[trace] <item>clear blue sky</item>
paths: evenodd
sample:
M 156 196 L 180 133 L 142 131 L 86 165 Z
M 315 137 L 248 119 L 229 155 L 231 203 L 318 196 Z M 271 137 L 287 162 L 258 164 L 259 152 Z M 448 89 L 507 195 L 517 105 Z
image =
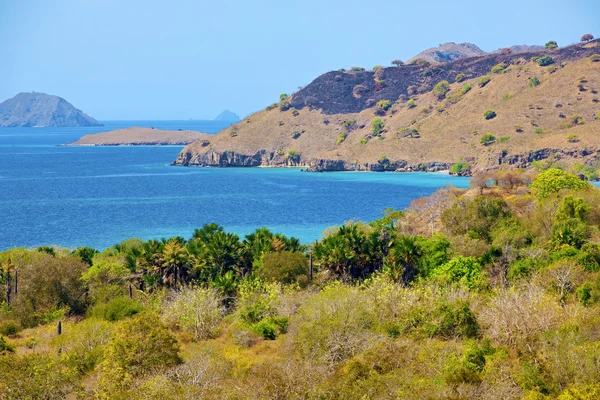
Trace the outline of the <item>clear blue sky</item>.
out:
M 280 93 L 293 91 L 325 72 L 344 67 L 386 65 L 393 59 L 407 59 L 425 49 L 448 41 L 473 43 L 488 51 L 516 44 L 543 44 L 549 40 L 557 40 L 560 46 L 576 42 L 584 32 L 600 36 L 600 0 L 409 1 L 397 0 L 362 1 L 312 0 L 295 1 L 239 0 L 0 0 L 0 101 L 23 91 L 39 91 L 61 96 L 97 119 L 211 119 L 226 108 L 244 116 L 277 100 Z

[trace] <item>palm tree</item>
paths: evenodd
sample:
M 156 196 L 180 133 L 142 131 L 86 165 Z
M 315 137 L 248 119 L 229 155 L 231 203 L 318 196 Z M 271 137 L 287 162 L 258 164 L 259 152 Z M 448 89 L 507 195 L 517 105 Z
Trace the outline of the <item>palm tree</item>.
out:
M 407 284 L 413 281 L 416 275 L 416 266 L 422 254 L 422 250 L 417 237 L 403 235 L 396 239 L 394 245 L 391 249 L 389 256 L 390 265 L 394 270 L 394 277 L 403 283 Z M 403 274 L 399 274 L 401 270 Z

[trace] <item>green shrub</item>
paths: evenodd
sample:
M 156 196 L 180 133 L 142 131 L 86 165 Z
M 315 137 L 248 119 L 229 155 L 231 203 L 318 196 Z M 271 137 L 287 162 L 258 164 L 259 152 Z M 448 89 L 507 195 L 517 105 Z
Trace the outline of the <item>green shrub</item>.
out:
M 449 90 L 450 90 L 450 86 L 449 82 L 444 80 L 437 83 L 434 87 L 432 91 L 439 99 L 443 99 L 446 95 Z
M 484 116 L 486 120 L 489 120 L 495 118 L 497 114 L 492 110 L 488 110 L 484 112 Z
M 449 171 L 451 174 L 458 175 L 462 175 L 468 172 L 469 172 L 470 168 L 471 167 L 469 163 L 463 162 L 459 162 L 452 164 Z
M 368 141 L 368 139 L 367 138 L 363 138 L 360 140 L 360 144 L 363 145 L 367 143 Z
M 554 49 L 558 47 L 557 42 L 553 40 L 551 40 L 546 43 L 544 47 L 547 49 Z
M 351 71 L 357 72 L 361 72 L 366 70 L 362 67 L 353 67 L 352 66 Z
M 7 336 L 13 336 L 20 332 L 22 328 L 21 324 L 16 320 L 10 319 L 5 319 L 1 321 L 0 322 L 0 335 Z
M 459 256 L 452 259 L 448 262 L 440 266 L 433 270 L 431 276 L 443 284 L 456 283 L 468 289 L 481 289 L 485 288 L 487 284 L 486 279 L 486 274 L 482 271 L 483 267 L 475 258 Z
M 575 143 L 579 141 L 577 135 L 573 134 L 568 134 L 566 138 L 568 143 Z
M 486 86 L 491 80 L 492 79 L 488 76 L 484 76 L 480 78 L 478 82 L 479 87 L 482 88 Z
M 406 104 L 409 109 L 416 107 L 416 103 L 414 99 L 410 99 Z
M 491 70 L 492 73 L 502 73 L 506 71 L 507 65 L 506 64 L 502 62 L 503 63 L 496 64 Z
M 498 139 L 499 143 L 502 143 L 507 142 L 510 138 L 510 136 L 503 136 Z
M 515 131 L 516 132 L 523 132 L 523 129 L 521 125 L 520 124 L 516 124 L 514 125 Z
M 11 353 L 14 352 L 14 347 L 7 342 L 3 336 L 0 336 L 0 358 L 3 354 L 7 353 Z
M 480 138 L 480 143 L 485 146 L 486 146 L 490 145 L 494 143 L 496 139 L 495 136 L 490 133 L 487 133 Z
M 285 98 L 280 101 L 279 106 L 280 111 L 282 111 L 284 112 L 290 109 L 291 108 L 291 104 L 289 100 Z
M 338 145 L 342 143 L 346 138 L 347 137 L 347 133 L 344 131 L 342 131 L 339 135 L 336 141 L 336 145 Z
M 252 326 L 252 331 L 257 334 L 268 340 L 274 340 L 279 334 L 287 332 L 287 328 L 289 319 L 286 317 L 270 317 L 263 319 Z
M 387 111 L 391 106 L 391 102 L 387 100 L 380 100 L 380 101 L 376 103 L 376 106 L 384 111 Z
M 541 82 L 540 81 L 537 77 L 534 77 L 530 79 L 529 83 L 530 87 L 535 87 L 539 86 Z
M 538 65 L 543 66 L 547 66 L 553 64 L 554 62 L 553 58 L 547 55 L 542 57 L 537 61 Z
M 300 157 L 299 153 L 295 150 L 289 150 L 285 157 L 286 159 L 296 163 L 300 161 Z
M 455 80 L 457 82 L 461 82 L 465 80 L 465 74 L 461 73 L 460 73 L 456 75 Z
M 100 366 L 100 373 L 98 383 L 102 393 L 109 394 L 128 387 L 133 383 L 132 379 L 145 373 L 155 368 L 167 368 L 183 363 L 179 353 L 179 347 L 176 339 L 172 334 L 156 316 L 148 313 L 141 313 L 119 326 L 112 336 L 104 355 L 104 359 Z
M 589 59 L 592 62 L 600 62 L 600 54 L 594 54 L 590 56 Z
M 372 134 L 373 136 L 377 136 L 381 134 L 385 125 L 385 124 L 381 119 L 377 118 L 373 120 L 371 124 L 372 128 Z
M 117 297 L 110 300 L 106 303 L 100 303 L 90 309 L 89 314 L 90 316 L 103 319 L 107 321 L 119 321 L 139 313 L 143 310 L 143 306 L 137 301 L 124 296 Z
M 252 325 L 266 318 L 277 315 L 276 307 L 278 302 L 278 297 L 280 290 L 278 283 L 266 283 L 259 279 L 245 279 L 239 286 L 239 295 L 237 303 L 237 315 L 244 324 Z
M 344 120 L 343 126 L 348 129 L 355 125 L 356 124 L 356 120 L 354 119 Z

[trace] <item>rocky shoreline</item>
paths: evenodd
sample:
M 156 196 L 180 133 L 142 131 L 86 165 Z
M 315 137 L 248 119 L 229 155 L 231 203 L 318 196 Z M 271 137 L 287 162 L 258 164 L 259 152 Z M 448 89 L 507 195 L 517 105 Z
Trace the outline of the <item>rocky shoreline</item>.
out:
M 346 160 L 317 158 L 291 160 L 275 152 L 262 150 L 252 155 L 248 155 L 233 151 L 218 152 L 210 147 L 206 152 L 202 153 L 181 152 L 172 164 L 178 166 L 235 167 L 302 167 L 311 172 L 357 171 L 386 172 L 434 172 L 449 171 L 453 163 L 435 161 L 417 164 L 402 160 L 395 160 L 381 159 L 376 162 L 351 162 Z M 600 148 L 586 147 L 577 149 L 563 149 L 545 148 L 518 154 L 512 154 L 506 151 L 491 153 L 478 159 L 470 158 L 462 161 L 470 166 L 456 176 L 469 176 L 478 171 L 508 168 L 509 169 L 527 168 L 537 161 L 574 161 L 582 163 L 595 163 L 600 162 Z

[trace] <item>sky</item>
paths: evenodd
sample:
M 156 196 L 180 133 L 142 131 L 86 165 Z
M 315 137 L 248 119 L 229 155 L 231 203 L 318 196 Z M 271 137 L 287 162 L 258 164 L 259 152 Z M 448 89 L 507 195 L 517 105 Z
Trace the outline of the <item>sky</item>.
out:
M 224 109 L 230 109 L 243 117 L 278 100 L 281 93 L 292 93 L 325 72 L 355 66 L 389 65 L 393 59 L 406 60 L 425 49 L 447 42 L 471 42 L 488 51 L 517 44 L 542 44 L 555 39 L 560 46 L 577 42 L 585 32 L 600 37 L 600 0 L 411 1 L 397 0 L 362 1 L 314 0 L 292 1 L 238 0 L 0 0 L 0 102 L 20 92 L 37 91 L 61 96 L 98 120 L 161 120 L 212 119 Z

